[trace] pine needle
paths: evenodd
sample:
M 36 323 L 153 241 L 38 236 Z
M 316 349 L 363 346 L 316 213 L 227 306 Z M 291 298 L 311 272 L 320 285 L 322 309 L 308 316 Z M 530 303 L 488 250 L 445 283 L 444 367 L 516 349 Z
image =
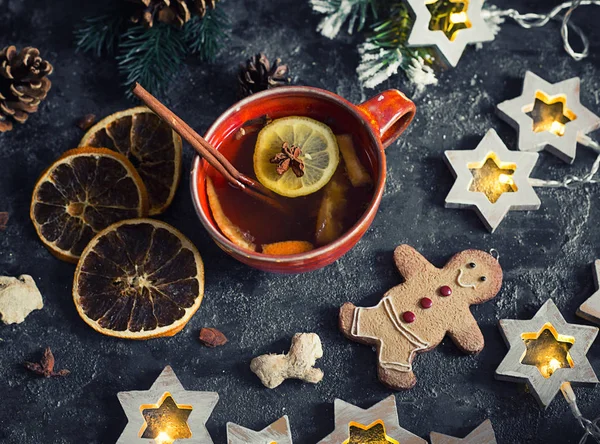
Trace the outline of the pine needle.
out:
M 218 7 L 207 12 L 203 18 L 195 17 L 188 22 L 183 28 L 184 38 L 188 46 L 189 50 L 192 54 L 198 54 L 201 60 L 207 61 L 211 62 L 215 60 L 217 53 L 228 38 L 227 32 L 230 27 L 230 22 L 229 17 Z
M 112 13 L 84 19 L 82 25 L 75 30 L 75 43 L 77 51 L 81 51 L 87 53 L 91 53 L 99 57 L 105 52 L 109 55 L 112 55 L 117 44 L 122 27 L 124 23 L 124 19 L 122 15 Z
M 140 25 L 129 28 L 122 36 L 119 45 L 119 53 L 117 57 L 119 70 L 124 77 L 124 84 L 127 88 L 127 94 L 131 97 L 131 86 L 137 81 L 154 95 L 163 93 L 166 85 L 178 71 L 187 54 L 187 47 L 183 32 L 169 25 L 163 23 L 159 23 L 148 29 Z
M 332 39 L 336 37 L 344 23 L 348 22 L 348 33 L 352 34 L 354 30 L 361 31 L 364 27 L 367 20 L 371 13 L 375 19 L 377 17 L 376 0 L 309 0 L 314 11 L 319 13 L 326 14 L 317 27 L 317 31 L 324 36 Z

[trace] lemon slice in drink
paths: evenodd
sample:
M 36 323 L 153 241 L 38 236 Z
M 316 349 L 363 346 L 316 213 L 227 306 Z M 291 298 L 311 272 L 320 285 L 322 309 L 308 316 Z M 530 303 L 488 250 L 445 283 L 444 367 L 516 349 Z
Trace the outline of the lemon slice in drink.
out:
M 326 185 L 334 174 L 339 162 L 339 150 L 335 135 L 327 125 L 306 117 L 293 116 L 277 119 L 263 128 L 258 135 L 254 155 L 254 169 L 257 179 L 266 187 L 276 193 L 288 197 L 297 197 L 312 194 Z M 304 166 L 302 175 L 298 176 L 299 168 L 293 168 L 288 161 L 288 169 L 281 162 L 285 162 L 285 155 L 281 152 L 285 142 L 293 152 L 297 146 L 300 150 L 298 158 Z M 279 153 L 279 162 L 275 159 Z

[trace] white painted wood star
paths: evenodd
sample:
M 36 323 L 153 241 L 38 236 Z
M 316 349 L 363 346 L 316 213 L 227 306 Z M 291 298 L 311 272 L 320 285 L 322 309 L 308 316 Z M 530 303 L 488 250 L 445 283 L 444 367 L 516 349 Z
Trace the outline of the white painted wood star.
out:
M 128 418 L 128 422 L 116 444 L 170 444 L 185 438 L 185 442 L 191 444 L 213 444 L 205 425 L 219 399 L 218 393 L 212 392 L 186 391 L 171 367 L 167 365 L 148 391 L 130 391 L 118 393 L 118 398 Z M 146 412 L 160 410 L 167 402 L 177 407 L 171 407 L 171 412 L 178 409 L 184 411 L 182 416 L 176 415 L 165 415 L 165 412 L 160 412 L 151 420 L 149 415 L 145 416 Z M 151 437 L 144 437 L 145 431 L 151 427 L 153 432 Z M 169 419 L 164 425 L 159 421 L 165 416 Z
M 359 435 L 368 434 L 374 443 L 373 435 L 377 436 L 379 442 L 388 442 L 394 444 L 428 444 L 425 440 L 400 427 L 395 397 L 391 395 L 368 409 L 362 409 L 339 399 L 334 400 L 335 430 L 317 444 L 339 444 L 345 442 L 362 442 Z
M 488 419 L 482 423 L 467 436 L 462 439 L 435 432 L 430 433 L 431 444 L 497 444 L 497 443 L 491 421 Z
M 512 320 L 504 319 L 499 321 L 501 332 L 510 349 L 496 371 L 496 379 L 517 382 L 525 382 L 541 406 L 547 407 L 565 382 L 584 384 L 595 384 L 599 382 L 587 358 L 586 354 L 598 333 L 597 327 L 567 323 L 553 301 L 549 299 L 538 311 L 531 320 Z M 548 330 L 554 338 L 552 346 L 540 348 L 529 342 L 538 340 Z M 562 353 L 557 350 L 563 345 Z M 558 344 L 559 348 L 553 346 Z
M 580 79 L 576 77 L 552 84 L 530 71 L 526 71 L 522 94 L 516 98 L 505 101 L 497 105 L 498 114 L 518 131 L 518 146 L 521 151 L 538 152 L 545 149 L 566 162 L 571 163 L 575 160 L 578 138 L 590 132 L 600 128 L 600 118 L 582 105 L 580 101 Z M 559 106 L 558 114 L 550 109 L 549 106 Z M 543 107 L 538 113 L 535 109 L 537 105 Z
M 579 308 L 576 315 L 595 323 L 600 324 L 600 260 L 596 260 L 594 264 L 594 279 L 596 290 L 596 292 L 585 301 Z
M 435 46 L 447 63 L 454 68 L 457 64 L 468 44 L 477 43 L 494 40 L 494 35 L 489 27 L 482 18 L 481 11 L 484 0 L 471 0 L 467 1 L 453 0 L 405 0 L 413 13 L 415 20 L 407 42 L 408 46 L 418 47 Z M 444 9 L 454 4 L 458 7 L 463 6 L 462 10 L 448 14 L 443 26 L 446 29 L 439 29 L 439 17 L 432 16 L 431 10 L 438 4 Z
M 254 431 L 230 422 L 227 425 L 227 432 L 228 444 L 293 444 L 288 417 L 287 415 L 282 417 L 267 427 L 260 431 Z
M 538 159 L 538 154 L 510 151 L 494 130 L 490 129 L 474 150 L 457 150 L 445 152 L 445 158 L 454 175 L 456 180 L 445 200 L 447 208 L 467 208 L 474 209 L 491 232 L 495 230 L 510 210 L 537 210 L 541 204 L 540 200 L 529 181 L 529 177 Z M 474 179 L 474 171 L 483 168 L 489 160 L 493 161 L 501 172 L 506 170 L 508 174 L 501 174 L 493 180 L 491 189 L 485 182 L 481 187 L 475 186 L 478 179 Z M 504 186 L 506 192 L 496 190 L 494 182 L 502 180 L 506 182 Z M 498 195 L 492 197 L 479 189 L 490 190 Z M 480 180 L 490 182 L 493 178 L 484 178 Z

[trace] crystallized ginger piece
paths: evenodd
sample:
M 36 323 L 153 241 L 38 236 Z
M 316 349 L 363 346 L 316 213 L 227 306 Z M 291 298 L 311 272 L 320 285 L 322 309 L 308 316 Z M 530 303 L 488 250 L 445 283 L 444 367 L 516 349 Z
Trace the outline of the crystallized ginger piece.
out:
M 310 251 L 314 249 L 314 247 L 312 243 L 305 241 L 284 241 L 280 242 L 272 243 L 262 245 L 262 252 L 265 254 L 280 256 L 298 254 Z
M 338 146 L 345 164 L 348 177 L 353 187 L 359 187 L 372 184 L 372 179 L 358 157 L 354 146 L 352 136 L 348 134 L 344 134 L 342 135 L 337 135 Z

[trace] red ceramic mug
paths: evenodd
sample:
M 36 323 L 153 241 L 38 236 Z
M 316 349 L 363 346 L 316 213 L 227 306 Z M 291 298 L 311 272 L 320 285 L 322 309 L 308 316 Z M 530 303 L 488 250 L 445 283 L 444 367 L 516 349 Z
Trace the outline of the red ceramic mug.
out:
M 335 261 L 351 249 L 364 234 L 371 224 L 380 205 L 386 178 L 386 160 L 384 149 L 396 140 L 414 118 L 415 104 L 398 90 L 387 90 L 359 105 L 354 105 L 334 93 L 317 88 L 302 86 L 278 87 L 253 95 L 233 105 L 216 120 L 205 135 L 205 139 L 217 149 L 221 148 L 245 122 L 267 115 L 273 119 L 295 115 L 307 116 L 327 123 L 331 121 L 344 122 L 344 127 L 350 128 L 357 148 L 364 150 L 370 164 L 374 185 L 374 193 L 366 211 L 353 227 L 332 243 L 305 253 L 286 256 L 276 256 L 250 251 L 235 245 L 221 233 L 212 216 L 206 192 L 206 175 L 210 166 L 198 157 L 194 158 L 191 174 L 191 192 L 196 211 L 203 225 L 220 248 L 241 262 L 262 270 L 280 273 L 300 273 L 319 269 Z

